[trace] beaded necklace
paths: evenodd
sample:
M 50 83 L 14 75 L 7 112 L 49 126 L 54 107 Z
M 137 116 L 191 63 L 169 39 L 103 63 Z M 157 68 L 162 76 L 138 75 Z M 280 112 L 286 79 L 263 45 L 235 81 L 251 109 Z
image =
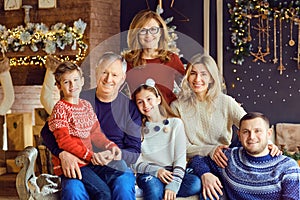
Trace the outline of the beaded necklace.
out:
M 162 129 L 163 127 L 163 132 L 167 133 L 168 131 L 169 133 L 169 130 L 167 126 L 169 125 L 169 121 L 170 120 L 167 119 L 163 120 L 163 125 Z M 148 134 L 150 131 L 149 127 L 147 126 L 149 126 L 149 122 L 146 122 L 145 127 L 143 127 L 143 130 L 142 130 L 144 134 Z M 159 132 L 161 129 L 161 127 L 157 125 L 153 127 L 153 129 L 155 132 Z

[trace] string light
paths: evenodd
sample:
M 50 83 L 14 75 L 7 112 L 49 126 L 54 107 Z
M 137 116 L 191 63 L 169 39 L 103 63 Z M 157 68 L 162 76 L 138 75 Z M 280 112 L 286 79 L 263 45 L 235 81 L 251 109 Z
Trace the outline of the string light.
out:
M 46 62 L 46 55 L 44 56 L 37 55 L 35 56 L 27 56 L 21 57 L 15 58 L 17 57 L 11 58 L 10 59 L 10 65 L 11 67 L 26 66 L 44 66 Z M 75 56 L 71 56 L 75 58 L 70 58 L 70 56 L 60 55 L 55 56 L 57 57 L 62 61 L 73 61 L 74 63 L 78 63 L 83 60 L 85 59 L 86 54 L 86 50 L 80 49 L 79 47 L 78 52 Z
M 62 23 L 57 23 L 49 28 L 44 23 L 30 23 L 26 24 L 26 27 L 20 26 L 11 29 L 7 29 L 4 25 L 0 25 L 0 49 L 1 53 L 10 55 L 10 66 L 43 66 L 46 61 L 46 56 L 51 54 L 56 55 L 57 51 L 62 53 L 64 55 L 60 55 L 60 60 L 74 60 L 74 62 L 79 62 L 85 58 L 86 53 L 88 46 L 84 41 L 84 32 L 87 24 L 80 19 L 73 22 L 73 27 L 70 27 Z M 71 52 L 70 55 L 73 55 L 71 59 L 69 56 L 65 56 L 66 52 Z M 19 56 L 20 54 L 26 56 Z M 68 49 L 65 47 L 71 47 Z
M 232 4 L 228 3 L 230 18 L 231 27 L 229 29 L 231 32 L 231 47 L 228 48 L 233 51 L 233 56 L 231 59 L 231 63 L 238 65 L 242 65 L 244 61 L 244 57 L 249 57 L 252 47 L 251 42 L 248 40 L 250 31 L 248 25 L 249 17 L 253 13 L 264 13 L 269 20 L 273 20 L 274 16 L 278 18 L 279 17 L 286 19 L 290 18 L 292 15 L 299 18 L 300 10 L 300 0 L 288 2 L 284 1 L 284 2 L 278 0 L 270 1 L 270 3 L 266 0 L 254 0 L 250 1 L 246 0 L 235 0 Z

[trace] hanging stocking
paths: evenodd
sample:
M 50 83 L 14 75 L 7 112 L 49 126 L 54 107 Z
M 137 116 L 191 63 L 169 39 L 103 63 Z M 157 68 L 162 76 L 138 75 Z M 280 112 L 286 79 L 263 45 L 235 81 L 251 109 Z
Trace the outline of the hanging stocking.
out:
M 43 84 L 42 87 L 40 97 L 41 104 L 42 104 L 49 115 L 50 115 L 55 104 L 59 99 L 59 92 L 56 86 L 55 85 L 55 79 L 53 73 L 58 65 L 60 64 L 60 61 L 56 59 L 51 55 L 48 55 L 46 61 L 45 68 L 46 66 L 46 71 Z
M 3 59 L 1 60 L 0 61 L 0 81 L 3 91 L 3 96 L 2 100 L 0 104 L 0 115 L 5 115 L 11 107 L 14 101 L 14 90 L 11 76 L 9 71 L 10 69 L 9 63 L 9 59 L 3 55 Z

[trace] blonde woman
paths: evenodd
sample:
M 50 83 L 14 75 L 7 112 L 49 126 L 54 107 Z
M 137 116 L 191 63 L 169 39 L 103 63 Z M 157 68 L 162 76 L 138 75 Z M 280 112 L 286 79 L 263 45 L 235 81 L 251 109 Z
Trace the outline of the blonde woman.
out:
M 240 119 L 247 113 L 231 96 L 222 93 L 221 86 L 221 76 L 215 61 L 211 56 L 207 55 L 197 54 L 191 60 L 187 67 L 186 74 L 182 83 L 182 89 L 177 100 L 172 103 L 171 106 L 174 112 L 180 116 L 184 123 L 188 142 L 187 147 L 187 154 L 188 158 L 192 158 L 195 156 L 205 156 L 209 155 L 221 168 L 227 166 L 227 158 L 223 152 L 223 150 L 228 148 L 231 142 L 232 136 L 232 129 L 233 125 L 238 127 Z M 279 154 L 280 152 L 275 145 L 271 145 L 271 155 Z

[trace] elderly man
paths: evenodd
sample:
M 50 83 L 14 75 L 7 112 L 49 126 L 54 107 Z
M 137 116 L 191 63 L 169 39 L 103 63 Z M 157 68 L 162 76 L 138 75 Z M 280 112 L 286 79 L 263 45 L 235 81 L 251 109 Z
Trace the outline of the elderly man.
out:
M 226 192 L 228 199 L 232 200 L 237 199 L 265 200 L 266 199 L 279 200 L 283 199 L 296 200 L 300 200 L 300 169 L 297 163 L 291 158 L 281 155 L 273 157 L 270 155 L 270 151 L 268 147 L 268 140 L 272 133 L 269 122 L 266 116 L 260 113 L 255 112 L 244 115 L 240 121 L 238 134 L 242 147 L 237 147 L 225 150 L 224 152 L 228 159 L 227 167 L 223 168 L 218 167 L 209 157 L 197 157 L 193 167 L 195 172 L 201 179 L 203 186 L 202 194 L 206 200 L 207 196 L 210 199 L 218 199 L 218 195 L 222 195 L 222 190 Z
M 118 145 L 122 152 L 122 158 L 129 165 L 135 163 L 140 153 L 141 141 L 140 135 L 141 117 L 135 103 L 119 91 L 120 87 L 124 83 L 126 76 L 126 69 L 127 65 L 120 55 L 110 52 L 106 52 L 100 59 L 96 67 L 96 72 L 97 88 L 81 92 L 81 98 L 88 100 L 92 104 L 101 126 L 101 128 L 106 137 Z M 81 181 L 81 175 L 78 163 L 83 162 L 76 157 L 63 150 L 58 147 L 53 135 L 49 130 L 47 122 L 42 131 L 42 136 L 46 145 L 52 153 L 60 158 L 65 178 L 62 179 L 62 199 L 90 199 Z M 125 200 L 135 199 L 135 177 L 132 171 L 128 168 L 127 172 L 120 176 L 112 183 L 107 184 L 111 190 L 112 199 L 127 199 Z M 103 157 L 99 153 L 98 161 L 104 164 L 108 162 L 107 158 Z

